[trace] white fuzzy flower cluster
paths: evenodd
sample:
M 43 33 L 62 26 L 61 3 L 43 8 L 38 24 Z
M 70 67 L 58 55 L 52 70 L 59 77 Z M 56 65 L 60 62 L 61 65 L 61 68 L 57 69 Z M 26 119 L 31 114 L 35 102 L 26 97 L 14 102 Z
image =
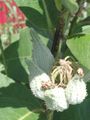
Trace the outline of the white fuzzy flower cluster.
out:
M 87 95 L 86 85 L 84 81 L 82 80 L 84 79 L 79 77 L 81 76 L 76 75 L 71 79 L 73 80 L 70 80 L 65 90 L 66 94 L 66 96 L 68 103 L 74 105 L 74 104 L 78 104 L 82 102 L 83 102 L 83 101 Z
M 68 108 L 68 106 L 69 106 L 65 96 L 65 91 L 61 86 L 60 88 L 56 87 L 54 89 L 46 90 L 45 93 L 45 101 L 47 108 L 51 110 L 62 111 Z
M 50 79 L 48 75 L 44 73 L 34 78 L 30 81 L 30 87 L 34 95 L 39 98 L 43 100 L 44 100 L 44 90 L 42 88 L 42 84 L 43 82 L 47 82 L 51 80 Z
M 46 74 L 45 73 L 41 73 L 40 75 L 33 77 L 31 81 L 30 82 L 30 87 L 33 93 L 36 97 L 41 99 L 44 100 L 46 105 L 47 109 L 52 110 L 61 111 L 61 112 L 65 110 L 69 107 L 69 104 L 75 105 L 76 104 L 80 104 L 85 99 L 87 95 L 86 84 L 83 79 L 84 73 L 82 68 L 78 68 L 78 66 L 75 70 L 75 66 L 77 66 L 77 64 L 69 60 L 68 59 L 67 61 L 68 57 L 64 59 L 61 59 L 56 63 L 51 72 L 50 77 Z
M 68 83 L 66 88 L 60 87 L 57 86 L 57 84 L 54 88 L 48 89 L 46 89 L 46 90 L 42 88 L 42 83 L 48 83 L 46 82 L 50 83 L 51 82 L 49 76 L 46 74 L 44 73 L 42 74 L 41 75 L 36 77 L 30 82 L 30 86 L 32 91 L 35 96 L 45 101 L 45 102 L 47 109 L 59 111 L 61 111 L 61 112 L 69 107 L 69 104 L 78 104 L 82 102 L 83 102 L 83 101 L 87 95 L 86 86 L 86 85 L 82 78 L 81 79 L 79 75 L 75 75 Z

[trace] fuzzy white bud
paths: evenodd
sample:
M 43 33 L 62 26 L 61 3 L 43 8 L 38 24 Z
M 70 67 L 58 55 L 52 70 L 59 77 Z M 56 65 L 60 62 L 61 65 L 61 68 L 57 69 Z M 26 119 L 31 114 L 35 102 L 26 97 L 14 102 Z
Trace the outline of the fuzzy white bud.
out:
M 47 109 L 53 110 L 54 112 L 54 110 L 58 111 L 62 111 L 68 108 L 69 105 L 68 104 L 66 100 L 65 93 L 64 89 L 60 87 L 61 88 L 56 87 L 52 89 L 50 89 L 45 91 L 45 101 Z
M 45 82 L 46 82 L 50 81 L 50 79 L 48 75 L 44 73 L 43 74 L 36 76 L 30 81 L 30 87 L 32 92 L 36 97 L 41 99 L 44 100 L 44 90 L 42 88 L 42 83 Z
M 70 103 L 68 104 L 73 104 L 71 105 L 82 103 L 80 102 L 84 102 L 83 101 L 87 95 L 86 85 L 82 78 L 81 79 L 79 75 L 75 75 L 69 82 L 66 89 L 65 89 L 67 101 Z

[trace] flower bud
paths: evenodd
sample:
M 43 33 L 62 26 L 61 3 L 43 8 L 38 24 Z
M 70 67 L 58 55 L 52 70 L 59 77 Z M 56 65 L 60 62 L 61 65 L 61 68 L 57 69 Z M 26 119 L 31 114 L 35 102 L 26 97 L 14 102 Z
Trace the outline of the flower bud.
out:
M 82 78 L 81 79 L 79 75 L 75 75 L 69 82 L 66 89 L 65 90 L 66 94 L 66 98 L 69 103 L 70 104 L 74 104 L 72 105 L 77 104 L 78 104 L 82 102 L 83 102 L 83 101 L 87 95 L 86 85 Z
M 36 76 L 30 81 L 30 87 L 32 92 L 36 97 L 41 99 L 44 100 L 44 89 L 42 89 L 42 84 L 43 82 L 47 82 L 51 80 L 50 79 L 48 75 L 44 73 L 43 74 Z
M 54 110 L 58 111 L 62 111 L 68 108 L 68 104 L 66 100 L 65 93 L 64 89 L 60 87 L 61 88 L 55 87 L 54 89 L 50 89 L 45 91 L 45 101 L 47 109 L 53 110 L 54 112 Z
M 82 68 L 78 68 L 77 72 L 79 76 L 83 77 L 84 75 L 83 69 Z

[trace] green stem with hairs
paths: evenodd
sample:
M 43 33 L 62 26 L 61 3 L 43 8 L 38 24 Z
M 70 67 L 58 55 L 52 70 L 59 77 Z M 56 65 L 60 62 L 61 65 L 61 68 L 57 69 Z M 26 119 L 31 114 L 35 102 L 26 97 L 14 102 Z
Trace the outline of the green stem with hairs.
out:
M 44 9 L 46 17 L 46 19 L 47 23 L 50 36 L 53 38 L 53 32 L 54 34 L 53 27 L 53 26 L 48 12 L 47 7 L 45 0 L 42 0 L 42 2 Z

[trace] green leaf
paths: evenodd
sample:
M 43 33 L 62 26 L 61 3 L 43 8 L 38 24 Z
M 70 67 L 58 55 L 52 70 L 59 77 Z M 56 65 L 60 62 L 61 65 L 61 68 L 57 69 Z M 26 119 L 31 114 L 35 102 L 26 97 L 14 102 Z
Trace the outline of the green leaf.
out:
M 54 30 L 53 31 L 53 26 L 50 16 L 47 6 L 47 4 L 45 0 L 42 0 L 42 3 L 45 14 L 47 23 L 48 29 L 49 35 L 50 33 L 51 38 L 53 38 Z
M 18 51 L 19 55 L 23 58 L 28 57 L 30 58 L 32 54 L 32 45 L 30 33 L 30 29 L 28 28 L 26 28 L 22 30 L 20 35 L 19 46 Z
M 30 110 L 26 107 L 18 107 L 20 106 L 24 103 L 23 102 L 19 102 L 19 100 L 15 98 L 3 97 L 1 97 L 0 100 L 0 119 L 3 120 L 7 119 L 8 120 L 30 120 L 28 119 L 33 120 L 37 120 L 39 118 L 39 114 L 35 113 L 31 111 L 28 111 Z M 15 108 L 11 106 L 10 105 L 16 106 L 15 107 Z
M 80 63 L 89 69 L 90 69 L 90 51 L 89 53 L 90 49 L 90 35 L 88 34 L 86 35 L 81 35 L 80 37 L 80 35 L 73 37 L 72 38 L 67 40 L 67 44 L 69 48 L 72 53 L 77 59 L 77 61 L 78 59 Z
M 77 0 L 61 0 L 64 7 L 73 15 L 76 13 L 79 7 L 76 1 Z
M 31 7 L 41 12 L 42 12 L 42 10 L 39 5 L 39 2 L 37 0 L 29 1 L 31 0 L 24 1 L 26 0 L 19 1 L 21 0 L 15 0 L 15 2 L 16 2 L 18 6 L 24 6 Z
M 26 62 L 29 70 L 30 76 L 29 75 L 30 80 L 29 78 L 30 81 L 34 79 L 32 78 L 36 78 L 35 77 L 42 74 L 43 73 L 45 72 L 37 66 L 34 62 L 31 61 L 33 60 L 26 59 Z
M 90 25 L 83 25 L 87 23 L 85 23 L 81 24 L 83 23 L 78 23 L 78 24 L 74 26 L 72 31 L 72 35 L 83 34 L 89 34 L 90 32 Z
M 30 33 L 31 33 L 33 45 L 33 51 L 32 56 L 33 60 L 41 69 L 47 73 L 49 73 L 54 62 L 54 58 L 49 49 L 41 42 L 39 37 L 36 32 L 32 29 L 31 29 Z
M 84 79 L 85 82 L 90 82 L 90 71 L 89 71 L 85 74 Z
M 86 8 L 88 16 L 90 16 L 90 0 L 88 0 L 89 2 L 89 3 Z
M 70 109 L 68 109 L 63 112 L 55 112 L 54 117 L 53 119 L 56 120 L 90 120 L 90 111 L 89 113 L 90 107 L 90 83 L 88 83 L 87 86 L 88 95 L 86 99 L 80 104 L 76 105 L 72 105 L 72 107 L 70 104 L 69 108 Z
M 55 2 L 55 4 L 58 10 L 61 11 L 62 6 L 61 1 L 62 0 L 54 0 Z
M 46 80 L 47 79 L 49 79 L 49 76 L 40 68 L 34 63 L 33 64 L 32 60 L 26 59 L 26 61 L 29 71 L 30 75 L 29 76 L 29 81 L 35 80 L 33 79 L 39 80 L 39 78 L 43 79 L 43 76 L 42 77 L 39 75 L 44 74 L 44 76 L 47 76 Z M 35 77 L 36 77 L 36 78 L 35 79 Z
M 28 71 L 25 63 L 25 58 L 31 58 L 32 54 L 32 44 L 31 39 L 32 39 L 30 35 L 30 30 L 31 29 L 27 28 L 22 31 L 21 32 L 19 43 L 18 54 L 20 58 L 20 62 L 21 62 L 23 67 Z
M 82 29 L 83 32 L 82 33 L 86 34 L 90 34 L 90 25 L 85 25 L 87 26 L 83 26 Z
M 62 7 L 61 6 L 61 0 L 54 0 L 55 2 L 55 4 L 58 10 L 60 11 Z
M 24 12 L 27 17 L 28 19 L 29 17 L 30 23 L 30 24 L 36 26 L 34 27 L 39 27 L 39 29 L 43 29 L 47 28 L 47 24 L 46 19 L 44 8 L 42 2 L 42 0 L 38 1 L 38 0 L 29 1 L 31 0 L 24 1 L 26 0 L 19 1 L 21 0 L 15 0 L 18 5 L 19 7 L 20 5 L 21 10 Z M 58 11 L 56 9 L 54 1 L 50 0 L 49 1 L 45 0 L 47 7 L 47 9 L 50 15 L 51 19 L 52 20 L 54 25 L 55 25 L 57 18 Z M 54 9 L 51 9 L 51 5 L 52 7 Z
M 15 98 L 22 101 L 19 101 L 22 103 L 23 101 L 23 106 L 21 107 L 25 106 L 31 109 L 37 108 L 41 106 L 37 98 L 36 100 L 35 98 L 31 93 L 30 89 L 27 88 L 29 87 L 19 83 L 17 83 L 12 79 L 1 73 L 0 74 L 0 98 L 3 97 Z M 34 101 L 35 104 L 33 104 Z
M 5 50 L 4 55 L 5 53 L 5 58 L 7 65 L 8 75 L 12 78 L 16 80 L 19 80 L 21 82 L 28 82 L 28 77 L 27 73 L 28 71 L 27 66 L 25 62 L 25 58 L 31 58 L 32 54 L 32 44 L 30 34 L 30 30 L 27 28 L 26 28 L 22 30 L 20 34 L 20 40 L 17 41 L 11 45 Z
M 89 120 L 90 118 L 89 110 L 90 106 L 90 99 L 89 99 L 87 100 L 86 100 L 81 104 L 73 106 L 70 106 L 69 109 L 63 112 L 59 113 L 55 113 L 54 116 L 54 120 L 60 120 L 58 119 L 65 120 Z
M 18 5 L 19 5 L 21 10 L 23 11 L 27 18 L 27 24 L 29 27 L 33 27 L 35 29 L 42 40 L 43 42 L 51 48 L 52 40 L 52 34 L 51 36 L 50 31 L 54 31 L 54 29 L 56 26 L 58 19 L 58 12 L 55 6 L 55 5 L 54 1 L 50 0 L 49 1 L 45 0 L 46 4 L 46 6 L 48 13 L 50 19 L 52 24 L 52 28 L 51 27 L 49 31 L 49 28 L 51 25 L 49 27 L 47 23 L 47 18 L 46 13 L 44 7 L 42 3 L 42 0 L 35 0 L 29 1 L 31 0 L 23 1 L 25 0 L 19 1 L 21 0 L 15 0 Z M 52 6 L 52 10 L 51 8 Z
M 41 106 L 41 102 L 39 102 L 39 100 L 34 98 L 34 96 L 32 96 L 31 91 L 25 86 L 18 83 L 16 83 L 10 78 L 0 73 L 0 119 L 3 120 L 30 120 L 28 119 L 33 120 L 37 120 L 39 117 L 39 113 L 34 113 L 34 111 L 36 112 L 40 112 Z
M 7 75 L 3 75 L 1 72 L 0 74 L 0 89 L 2 87 L 6 87 L 10 85 L 12 83 L 14 83 L 14 81 L 6 76 Z
M 5 70 L 5 68 L 3 64 L 1 62 L 0 64 L 0 72 Z

